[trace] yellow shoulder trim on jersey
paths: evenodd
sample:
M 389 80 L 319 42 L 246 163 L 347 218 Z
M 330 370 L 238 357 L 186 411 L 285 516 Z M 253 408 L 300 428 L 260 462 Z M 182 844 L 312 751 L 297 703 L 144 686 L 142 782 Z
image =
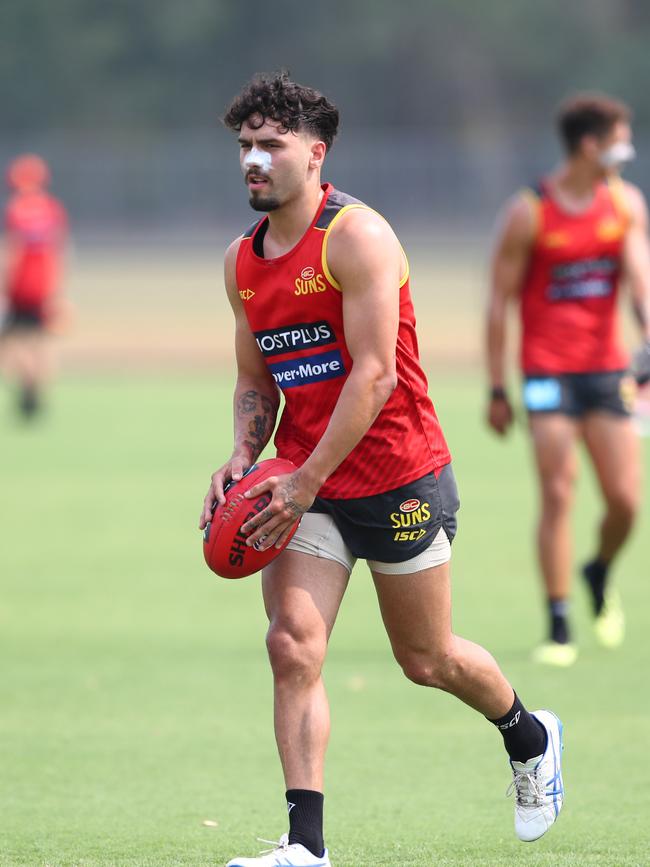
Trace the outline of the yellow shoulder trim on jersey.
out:
M 631 214 L 625 191 L 623 180 L 618 175 L 607 178 L 607 185 L 611 195 L 613 204 L 617 214 L 627 225 L 631 219 Z
M 536 241 L 541 232 L 541 203 L 540 198 L 537 192 L 531 188 L 525 187 L 519 192 L 522 199 L 527 202 L 533 219 L 533 240 Z
M 321 259 L 323 271 L 327 279 L 338 292 L 342 291 L 342 288 L 330 271 L 327 261 L 327 248 L 330 231 L 341 216 L 352 209 L 365 209 L 377 215 L 387 222 L 383 215 L 363 203 L 354 203 L 345 206 L 336 214 L 325 231 L 325 235 L 323 241 Z M 404 276 L 400 280 L 399 289 L 405 284 L 409 277 L 410 269 L 408 260 L 403 249 L 400 244 L 406 268 Z
M 338 282 L 333 276 L 328 266 L 327 259 L 327 247 L 331 230 L 342 215 L 355 208 L 362 208 L 368 210 L 372 210 L 361 203 L 354 203 L 345 206 L 335 215 L 325 231 L 325 235 L 323 241 L 321 258 L 323 271 L 327 279 L 332 285 L 336 289 L 340 292 L 342 288 Z
M 400 244 L 400 249 L 402 250 L 402 254 L 404 259 L 405 267 L 405 272 L 398 285 L 398 288 L 402 288 L 408 280 L 410 275 L 410 268 L 409 261 L 403 249 Z

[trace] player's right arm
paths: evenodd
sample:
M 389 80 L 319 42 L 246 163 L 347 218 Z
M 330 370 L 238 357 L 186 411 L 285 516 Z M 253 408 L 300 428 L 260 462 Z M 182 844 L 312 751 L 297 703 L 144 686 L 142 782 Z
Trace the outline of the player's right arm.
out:
M 487 415 L 488 425 L 500 435 L 505 434 L 513 420 L 512 408 L 507 396 L 505 377 L 506 325 L 509 302 L 519 294 L 525 276 L 536 227 L 536 213 L 528 195 L 520 194 L 509 203 L 499 227 L 492 255 L 490 295 L 487 313 L 486 332 L 487 362 L 490 390 L 490 398 Z
M 239 480 L 247 469 L 254 464 L 273 433 L 280 400 L 279 390 L 265 363 L 254 336 L 250 329 L 236 281 L 236 261 L 240 237 L 230 245 L 226 253 L 224 272 L 226 292 L 235 317 L 235 347 L 237 367 L 237 378 L 234 395 L 234 442 L 233 453 L 226 463 L 212 475 L 211 485 L 206 496 L 199 524 L 202 530 L 210 520 L 215 503 L 225 503 L 224 486 L 229 480 Z
M 629 223 L 625 238 L 623 252 L 623 268 L 630 290 L 634 314 L 640 329 L 643 343 L 634 355 L 632 369 L 640 386 L 650 382 L 650 248 L 648 207 L 642 192 L 631 184 L 624 182 L 628 211 Z

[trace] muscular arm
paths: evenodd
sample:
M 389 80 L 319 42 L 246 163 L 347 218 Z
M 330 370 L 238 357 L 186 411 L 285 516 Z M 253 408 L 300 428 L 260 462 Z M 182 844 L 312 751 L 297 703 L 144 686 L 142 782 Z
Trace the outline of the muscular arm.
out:
M 328 265 L 341 287 L 345 338 L 353 364 L 326 429 L 318 445 L 302 468 L 306 479 L 319 488 L 366 434 L 397 384 L 395 361 L 399 314 L 399 281 L 406 267 L 400 245 L 388 223 L 374 213 L 359 209 L 349 213 L 336 232 L 332 232 L 328 248 Z
M 502 224 L 499 229 L 492 257 L 490 295 L 486 320 L 486 341 L 488 377 L 493 394 L 502 395 L 491 398 L 488 416 L 489 425 L 500 434 L 505 433 L 512 420 L 512 412 L 505 396 L 505 373 L 506 317 L 509 302 L 519 293 L 528 264 L 535 231 L 535 216 L 530 202 L 522 195 L 513 200 L 506 210 Z
M 235 317 L 235 348 L 237 368 L 237 378 L 234 396 L 234 456 L 241 457 L 246 465 L 244 469 L 253 464 L 262 451 L 272 435 L 280 400 L 278 388 L 269 372 L 249 326 L 236 281 L 236 259 L 239 242 L 237 241 L 227 251 L 225 261 L 225 282 L 227 294 Z
M 267 368 L 248 323 L 236 282 L 236 261 L 239 239 L 228 248 L 225 259 L 225 283 L 227 295 L 235 316 L 235 347 L 237 366 L 237 379 L 234 394 L 234 444 L 232 456 L 222 467 L 213 474 L 211 486 L 205 499 L 199 527 L 203 528 L 210 519 L 214 502 L 224 502 L 223 486 L 231 479 L 238 480 L 242 475 L 257 459 L 272 435 L 280 400 L 279 391 Z
M 650 381 L 650 243 L 648 237 L 648 209 L 642 193 L 632 185 L 626 182 L 625 191 L 630 219 L 624 242 L 623 255 L 623 270 L 630 289 L 633 311 L 642 334 L 643 344 L 633 356 L 632 370 L 639 384 L 644 385 Z
M 623 257 L 624 275 L 629 285 L 634 314 L 645 340 L 650 339 L 650 243 L 648 237 L 648 209 L 642 193 L 631 184 L 624 184 L 630 215 L 630 221 L 624 242 Z

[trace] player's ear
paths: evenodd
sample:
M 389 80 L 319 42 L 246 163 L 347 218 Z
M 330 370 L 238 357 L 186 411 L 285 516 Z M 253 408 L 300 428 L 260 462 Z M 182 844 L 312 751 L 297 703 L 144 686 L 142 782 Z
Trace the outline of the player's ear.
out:
M 309 164 L 310 168 L 320 168 L 323 164 L 326 153 L 326 146 L 324 142 L 316 140 L 311 143 L 310 152 L 310 159 Z
M 579 144 L 579 151 L 584 156 L 591 159 L 597 158 L 600 150 L 600 144 L 598 138 L 593 135 L 587 134 L 582 137 Z

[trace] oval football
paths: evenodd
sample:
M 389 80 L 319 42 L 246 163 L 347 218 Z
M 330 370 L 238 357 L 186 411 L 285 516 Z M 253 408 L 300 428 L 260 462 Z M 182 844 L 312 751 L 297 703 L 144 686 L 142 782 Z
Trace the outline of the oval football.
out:
M 266 491 L 257 497 L 249 499 L 244 496 L 245 492 L 267 478 L 294 472 L 298 468 L 290 461 L 278 458 L 271 458 L 253 465 L 238 482 L 231 483 L 225 491 L 226 502 L 215 509 L 212 519 L 205 528 L 203 536 L 203 549 L 205 561 L 210 569 L 221 577 L 231 579 L 243 578 L 259 571 L 281 553 L 297 529 L 297 521 L 281 549 L 275 547 L 262 551 L 246 545 L 246 536 L 241 533 L 241 525 L 265 508 L 271 500 L 271 493 Z

